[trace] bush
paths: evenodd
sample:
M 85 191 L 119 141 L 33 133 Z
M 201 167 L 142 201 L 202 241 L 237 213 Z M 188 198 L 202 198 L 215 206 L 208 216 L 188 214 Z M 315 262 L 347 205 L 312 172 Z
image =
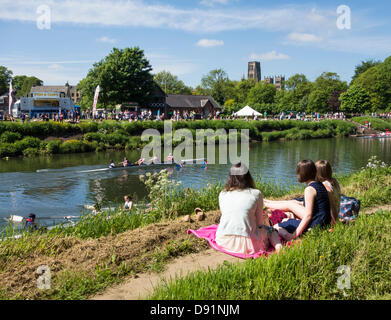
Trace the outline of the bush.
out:
M 23 151 L 23 155 L 27 157 L 29 157 L 36 156 L 40 154 L 40 150 L 36 148 L 28 148 L 24 150 Z
M 16 141 L 21 139 L 21 134 L 17 132 L 5 132 L 1 135 L 0 140 L 0 142 L 10 143 L 14 143 Z
M 49 142 L 48 142 L 46 146 L 46 151 L 50 154 L 56 154 L 60 152 L 60 148 L 62 143 L 61 140 L 53 140 Z

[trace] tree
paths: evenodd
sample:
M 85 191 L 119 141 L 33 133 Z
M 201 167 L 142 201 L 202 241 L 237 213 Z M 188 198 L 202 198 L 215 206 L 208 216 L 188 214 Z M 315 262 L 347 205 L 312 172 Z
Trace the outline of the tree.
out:
M 346 92 L 342 93 L 339 99 L 341 102 L 341 108 L 344 112 L 353 113 L 359 113 L 368 112 L 372 110 L 371 98 L 368 92 L 363 88 L 357 85 L 351 85 Z
M 388 57 L 385 61 L 375 66 L 370 68 L 361 74 L 354 80 L 352 84 L 358 85 L 367 90 L 367 91 L 371 97 L 372 108 L 374 111 L 391 110 L 391 57 Z
M 206 75 L 202 77 L 201 82 L 200 91 L 205 94 L 210 95 L 221 105 L 226 101 L 234 97 L 234 85 L 229 79 L 227 74 L 224 70 L 220 69 L 216 69 L 211 71 Z
M 9 82 L 11 81 L 12 77 L 12 71 L 3 66 L 0 66 L 0 95 L 6 93 L 9 88 Z
M 192 88 L 186 86 L 183 81 L 179 80 L 177 76 L 174 75 L 167 71 L 161 71 L 154 76 L 154 81 L 168 94 L 192 94 Z
M 247 103 L 253 105 L 265 104 L 269 104 L 274 103 L 275 96 L 277 91 L 274 85 L 266 83 L 262 81 L 260 81 L 249 91 L 247 99 Z
M 124 102 L 136 102 L 143 106 L 149 104 L 152 100 L 156 86 L 151 73 L 152 68 L 149 62 L 144 55 L 144 51 L 135 46 L 134 48 L 127 48 L 123 49 L 113 48 L 110 54 L 100 61 L 94 64 L 92 69 L 90 69 L 87 75 L 78 85 L 83 97 L 81 103 L 83 105 L 92 103 L 96 86 L 100 85 L 101 89 L 99 97 L 99 101 L 104 106 L 120 104 Z
M 243 79 L 239 82 L 235 82 L 235 100 L 240 104 L 244 104 L 246 103 L 249 91 L 258 83 L 253 79 Z
M 32 87 L 35 86 L 41 86 L 43 85 L 43 81 L 33 76 L 32 77 L 24 76 L 15 76 L 13 82 L 16 78 L 17 85 L 18 87 L 16 88 L 18 97 L 19 96 L 25 96 L 30 92 Z
M 341 103 L 339 99 L 339 98 L 342 93 L 346 91 L 334 91 L 331 95 L 328 100 L 328 105 L 329 111 L 333 113 L 341 111 L 340 110 Z
M 346 91 L 348 87 L 346 82 L 341 81 L 339 76 L 337 73 L 327 72 L 323 72 L 316 80 L 314 84 L 313 89 L 309 95 L 308 100 L 308 111 L 319 112 L 328 112 L 331 108 L 329 105 L 329 100 L 332 96 L 334 92 L 339 91 Z
M 361 61 L 361 64 L 355 66 L 355 73 L 353 77 L 352 78 L 352 82 L 357 78 L 363 73 L 367 71 L 367 70 L 380 64 L 382 62 L 378 60 L 369 60 L 365 61 Z

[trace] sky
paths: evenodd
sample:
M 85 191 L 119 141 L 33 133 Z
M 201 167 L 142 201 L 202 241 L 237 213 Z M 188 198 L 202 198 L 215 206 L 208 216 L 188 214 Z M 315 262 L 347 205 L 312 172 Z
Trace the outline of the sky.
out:
M 238 80 L 247 75 L 247 62 L 261 61 L 262 79 L 266 76 L 283 75 L 287 78 L 297 73 L 304 73 L 311 82 L 323 72 L 337 72 L 342 80 L 350 82 L 357 64 L 367 59 L 383 60 L 391 55 L 391 0 L 370 1 L 358 0 L 296 1 L 262 0 L 116 0 L 45 0 L 0 0 L 0 65 L 7 67 L 16 75 L 35 76 L 44 81 L 44 85 L 62 85 L 66 82 L 75 85 L 86 76 L 93 63 L 98 62 L 110 53 L 113 47 L 120 48 L 139 46 L 144 51 L 153 68 L 153 74 L 165 69 L 176 75 L 188 85 L 194 87 L 200 84 L 201 78 L 213 69 L 222 68 L 232 80 Z

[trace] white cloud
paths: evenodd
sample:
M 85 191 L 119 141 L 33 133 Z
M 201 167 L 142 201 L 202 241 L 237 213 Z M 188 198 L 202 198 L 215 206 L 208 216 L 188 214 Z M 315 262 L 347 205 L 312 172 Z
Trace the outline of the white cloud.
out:
M 220 40 L 206 39 L 200 39 L 196 44 L 197 46 L 202 47 L 211 47 L 220 46 L 224 45 L 224 41 Z
M 110 43 L 112 44 L 117 42 L 117 40 L 113 38 L 105 37 L 107 36 L 103 36 L 97 39 L 98 42 L 106 43 Z
M 51 29 L 55 28 L 55 23 L 69 23 L 85 25 L 124 26 L 177 29 L 194 32 L 216 32 L 236 30 L 258 29 L 262 30 L 303 32 L 303 30 L 323 29 L 335 26 L 336 12 L 318 11 L 301 6 L 293 6 L 277 8 L 255 8 L 251 9 L 245 8 L 188 8 L 184 9 L 165 4 L 149 4 L 144 0 L 115 1 L 111 0 L 91 0 L 87 1 L 73 0 L 62 1 L 52 0 L 47 3 L 51 9 Z M 6 20 L 29 21 L 36 23 L 37 17 L 36 9 L 41 4 L 42 0 L 2 0 L 0 19 Z M 217 0 L 222 3 L 227 0 Z M 217 2 L 212 0 L 207 3 Z
M 329 49 L 334 48 L 336 43 L 343 43 L 347 35 L 336 28 L 337 13 L 334 7 L 327 6 L 332 9 L 318 8 L 306 5 L 281 5 L 277 7 L 256 7 L 238 6 L 234 8 L 228 6 L 224 7 L 205 6 L 189 8 L 184 8 L 165 4 L 164 1 L 154 2 L 143 0 L 91 0 L 87 1 L 73 0 L 62 1 L 58 0 L 46 0 L 51 10 L 51 31 L 55 30 L 57 24 L 97 25 L 106 27 L 115 26 L 180 30 L 199 34 L 246 30 L 252 29 L 269 32 L 286 34 L 284 43 L 291 45 L 305 45 Z M 355 51 L 347 47 L 343 50 L 358 53 L 376 52 L 381 55 L 389 49 L 389 37 L 386 33 L 382 34 L 371 34 L 374 26 L 379 27 L 379 23 L 368 17 L 368 13 L 364 10 L 355 10 L 354 17 L 354 26 L 348 35 L 350 43 L 354 44 Z M 42 0 L 1 0 L 0 20 L 31 22 L 35 25 L 38 17 L 36 9 L 42 4 Z M 205 3 L 213 3 L 227 4 L 234 0 L 201 0 Z M 371 35 L 377 42 L 372 41 L 366 42 Z M 361 30 L 369 30 L 366 34 Z M 383 20 L 380 24 L 386 25 Z
M 277 53 L 277 52 L 273 50 L 273 51 L 265 53 L 260 54 L 256 54 L 254 53 L 250 55 L 250 60 L 259 60 L 263 61 L 280 60 L 285 60 L 290 59 L 290 56 L 287 55 L 282 53 Z
M 299 33 L 293 32 L 295 33 L 291 33 L 288 35 L 288 39 L 297 42 L 307 43 L 312 42 L 319 42 L 323 40 L 323 38 L 319 36 L 314 35 L 314 34 L 303 33 Z

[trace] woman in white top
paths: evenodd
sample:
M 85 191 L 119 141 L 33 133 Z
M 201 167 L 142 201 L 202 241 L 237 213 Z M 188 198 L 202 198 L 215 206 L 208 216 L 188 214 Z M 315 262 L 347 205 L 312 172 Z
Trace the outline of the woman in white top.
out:
M 334 225 L 338 220 L 340 210 L 341 198 L 341 190 L 338 181 L 332 177 L 332 169 L 330 163 L 326 160 L 318 160 L 315 164 L 317 171 L 316 180 L 322 182 L 328 192 L 330 204 L 331 219 L 331 223 Z
M 253 254 L 262 251 L 266 251 L 271 244 L 278 252 L 281 248 L 281 243 L 278 234 L 271 226 L 267 215 L 263 210 L 263 199 L 261 191 L 255 188 L 255 184 L 248 169 L 245 165 L 239 163 L 232 166 L 230 170 L 227 183 L 224 189 L 219 196 L 219 202 L 221 214 L 220 222 L 216 232 L 216 243 L 226 250 L 233 253 L 248 254 Z
M 124 199 L 125 203 L 124 206 L 124 210 L 128 211 L 131 210 L 133 205 L 132 198 L 130 195 L 126 195 L 125 197 L 124 195 Z

